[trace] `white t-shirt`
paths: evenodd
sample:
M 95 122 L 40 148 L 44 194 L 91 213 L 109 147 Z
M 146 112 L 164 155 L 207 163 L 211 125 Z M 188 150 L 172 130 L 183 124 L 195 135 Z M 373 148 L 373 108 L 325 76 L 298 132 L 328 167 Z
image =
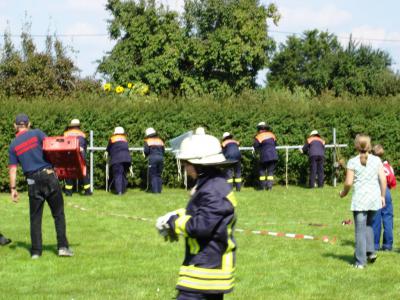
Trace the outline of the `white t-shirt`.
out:
M 352 196 L 351 211 L 360 211 L 377 210 L 381 208 L 381 196 L 379 178 L 379 170 L 384 167 L 380 158 L 369 153 L 366 166 L 363 166 L 360 161 L 360 154 L 350 159 L 347 164 L 347 168 L 354 171 L 354 186 Z

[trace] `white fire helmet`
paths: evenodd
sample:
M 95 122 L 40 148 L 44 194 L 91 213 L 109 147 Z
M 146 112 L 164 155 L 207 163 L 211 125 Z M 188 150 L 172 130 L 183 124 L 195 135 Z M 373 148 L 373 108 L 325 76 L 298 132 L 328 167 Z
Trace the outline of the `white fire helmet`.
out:
M 115 127 L 114 132 L 113 134 L 116 135 L 121 134 L 125 134 L 124 128 L 122 127 Z
M 233 136 L 228 132 L 224 132 L 222 138 L 224 139 L 228 137 Z
M 313 130 L 310 134 L 310 136 L 317 135 L 319 135 L 319 132 L 317 130 Z
M 80 126 L 80 123 L 79 119 L 75 119 L 71 120 L 71 121 L 69 126 L 71 127 L 75 127 Z
M 204 165 L 215 165 L 224 164 L 229 162 L 222 153 L 222 149 L 219 141 L 216 137 L 206 134 L 195 134 L 191 136 L 184 139 L 181 144 L 178 152 L 176 156 L 177 158 L 182 160 L 186 160 L 193 164 Z
M 150 127 L 151 128 L 147 128 L 145 131 L 145 135 L 148 136 L 155 134 L 156 134 L 156 132 L 154 128 Z

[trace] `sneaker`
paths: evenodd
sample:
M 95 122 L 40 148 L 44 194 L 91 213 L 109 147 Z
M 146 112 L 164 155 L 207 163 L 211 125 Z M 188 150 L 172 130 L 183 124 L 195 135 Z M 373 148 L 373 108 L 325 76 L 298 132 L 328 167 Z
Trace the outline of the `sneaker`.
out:
M 40 255 L 38 254 L 32 254 L 31 257 L 32 260 L 36 260 L 40 258 Z
M 367 259 L 369 263 L 373 263 L 375 262 L 377 258 L 377 254 L 371 254 L 367 256 Z
M 364 269 L 365 267 L 365 266 L 357 264 L 356 264 L 352 266 L 356 269 Z
M 11 241 L 11 240 L 0 234 L 0 246 L 4 246 L 12 242 Z
M 58 249 L 58 256 L 63 257 L 72 257 L 74 255 L 71 249 L 64 247 Z

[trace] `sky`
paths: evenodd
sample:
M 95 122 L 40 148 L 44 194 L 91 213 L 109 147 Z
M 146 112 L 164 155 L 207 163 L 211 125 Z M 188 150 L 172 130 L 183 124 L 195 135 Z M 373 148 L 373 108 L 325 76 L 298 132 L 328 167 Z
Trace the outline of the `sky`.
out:
M 26 21 L 31 23 L 31 32 L 39 51 L 44 50 L 44 36 L 48 34 L 55 34 L 67 45 L 72 48 L 68 53 L 80 70 L 80 76 L 93 76 L 100 78 L 96 72 L 97 60 L 101 59 L 107 52 L 111 50 L 115 42 L 109 39 L 107 29 L 107 20 L 112 18 L 105 9 L 106 0 L 65 0 L 61 1 L 47 0 L 0 0 L 0 33 L 3 34 L 7 30 L 12 34 L 14 44 L 19 48 L 21 30 Z M 400 8 L 400 1 L 394 0 L 373 1 L 369 0 L 281 0 L 273 1 L 261 0 L 260 3 L 264 4 L 275 3 L 282 16 L 277 27 L 269 21 L 270 35 L 279 43 L 283 43 L 288 35 L 300 34 L 306 30 L 317 29 L 336 34 L 343 45 L 347 44 L 351 33 L 354 40 L 379 48 L 388 52 L 393 60 L 392 68 L 396 71 L 400 70 L 400 19 L 398 15 Z M 173 10 L 182 11 L 184 0 L 157 0 Z M 265 77 L 265 72 L 261 72 L 257 82 L 262 84 Z M 3 39 L 0 39 L 0 48 L 3 44 Z

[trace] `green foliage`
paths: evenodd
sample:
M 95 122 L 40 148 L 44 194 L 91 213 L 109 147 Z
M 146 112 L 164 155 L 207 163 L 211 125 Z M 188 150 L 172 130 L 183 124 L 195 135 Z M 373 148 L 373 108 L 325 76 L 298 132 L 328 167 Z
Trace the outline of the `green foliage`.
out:
M 90 79 L 79 79 L 76 74 L 78 70 L 71 59 L 66 55 L 67 49 L 56 37 L 47 36 L 46 41 L 46 50 L 42 52 L 37 51 L 36 47 L 29 33 L 29 29 L 26 29 L 21 35 L 21 51 L 16 50 L 10 38 L 10 34 L 7 31 L 4 36 L 4 43 L 2 51 L 0 54 L 0 94 L 8 96 L 18 96 L 23 98 L 27 98 L 37 96 L 63 96 L 74 93 L 76 91 L 93 91 L 99 88 L 99 83 Z
M 0 190 L 8 190 L 8 156 L 7 152 L 8 146 L 14 135 L 12 126 L 16 113 L 23 112 L 29 114 L 34 127 L 40 128 L 49 135 L 61 135 L 66 125 L 74 118 L 80 118 L 84 132 L 94 131 L 94 146 L 106 146 L 115 126 L 123 126 L 127 133 L 131 147 L 143 147 L 144 132 L 147 127 L 154 127 L 166 141 L 199 126 L 205 127 L 206 131 L 220 138 L 224 131 L 229 131 L 240 141 L 242 146 L 252 146 L 256 123 L 264 120 L 269 123 L 277 137 L 279 145 L 302 145 L 311 130 L 318 129 L 328 144 L 332 143 L 332 127 L 337 128 L 337 143 L 349 144 L 350 148 L 340 150 L 341 157 L 348 158 L 354 154 L 353 139 L 358 132 L 370 133 L 373 141 L 383 144 L 386 151 L 386 157 L 393 165 L 396 172 L 400 175 L 400 166 L 397 150 L 400 139 L 398 132 L 400 116 L 399 96 L 384 98 L 339 98 L 329 94 L 313 99 L 304 91 L 298 90 L 293 94 L 288 91 L 261 90 L 257 92 L 249 91 L 241 95 L 215 101 L 213 97 L 190 98 L 159 98 L 151 94 L 145 97 L 137 96 L 135 101 L 116 95 L 97 95 L 83 94 L 79 97 L 59 99 L 38 98 L 25 101 L 6 98 L 0 98 L 0 129 L 2 133 L 0 140 L 1 149 L 0 164 L 1 168 L 0 183 Z M 296 151 L 289 151 L 289 182 L 299 184 L 306 183 L 308 171 L 308 159 Z M 146 163 L 140 152 L 134 152 L 133 157 L 134 177 L 129 179 L 130 186 L 144 188 L 146 184 Z M 248 150 L 243 156 L 243 176 L 246 186 L 254 186 L 256 179 L 256 160 Z M 182 186 L 177 178 L 178 174 L 175 160 L 171 154 L 167 152 L 163 181 L 168 186 Z M 100 152 L 96 152 L 94 164 L 95 176 L 94 180 L 96 188 L 105 188 L 105 162 Z M 279 151 L 280 159 L 276 173 L 277 183 L 282 185 L 285 181 L 285 151 Z M 326 181 L 330 183 L 333 172 L 332 151 L 327 149 Z M 20 178 L 20 188 L 25 186 L 24 181 Z
M 387 53 L 379 49 L 374 49 L 369 46 L 359 45 L 350 38 L 347 48 L 343 48 L 338 41 L 336 36 L 327 32 L 320 32 L 316 30 L 306 31 L 302 37 L 290 36 L 273 58 L 269 68 L 268 81 L 271 86 L 286 87 L 293 91 L 297 87 L 303 87 L 319 95 L 331 89 L 337 96 L 349 93 L 355 95 L 374 95 L 381 96 L 394 95 L 400 93 L 400 77 L 390 69 L 391 59 Z
M 106 8 L 112 15 L 109 27 L 110 37 L 118 41 L 111 52 L 101 60 L 98 70 L 111 82 L 125 82 L 140 81 L 149 85 L 151 90 L 158 94 L 167 93 L 179 94 L 188 96 L 197 94 L 212 93 L 217 96 L 241 92 L 244 88 L 254 88 L 257 72 L 266 66 L 274 44 L 267 36 L 267 17 L 276 22 L 280 19 L 275 5 L 271 5 L 266 8 L 255 0 L 203 1 L 193 0 L 185 2 L 185 10 L 182 16 L 183 22 L 180 22 L 178 13 L 168 11 L 162 6 L 157 6 L 154 0 L 129 1 L 109 0 Z

